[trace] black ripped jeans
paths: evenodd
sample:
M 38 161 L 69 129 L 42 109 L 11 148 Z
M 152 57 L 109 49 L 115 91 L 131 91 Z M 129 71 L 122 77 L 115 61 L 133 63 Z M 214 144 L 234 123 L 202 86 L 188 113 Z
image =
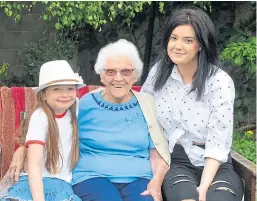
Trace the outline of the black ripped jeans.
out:
M 198 201 L 199 194 L 196 189 L 199 185 L 203 169 L 203 167 L 197 167 L 192 164 L 189 159 L 182 146 L 180 145 L 176 145 L 172 154 L 171 155 L 171 167 L 165 176 L 162 188 L 163 195 L 164 201 L 179 201 L 187 199 L 192 199 Z M 221 164 L 207 193 L 206 201 L 241 201 L 243 194 L 243 185 L 242 181 L 233 168 L 231 156 L 230 155 L 227 163 Z

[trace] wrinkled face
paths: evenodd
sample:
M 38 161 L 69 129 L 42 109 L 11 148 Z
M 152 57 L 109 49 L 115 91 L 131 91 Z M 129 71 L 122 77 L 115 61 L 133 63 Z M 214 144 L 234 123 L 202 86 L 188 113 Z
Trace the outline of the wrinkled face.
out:
M 66 110 L 70 108 L 71 105 L 75 102 L 76 98 L 76 86 L 74 85 L 56 85 L 45 88 L 44 99 L 47 103 L 54 111 L 55 114 L 63 114 Z
M 180 65 L 188 65 L 193 64 L 191 63 L 197 64 L 197 57 L 199 50 L 200 45 L 196 39 L 195 32 L 192 26 L 190 25 L 180 25 L 175 28 L 172 32 L 170 36 L 167 48 L 167 51 L 170 58 L 173 62 L 179 66 Z
M 122 56 L 117 56 L 115 57 L 111 57 L 107 58 L 106 63 L 104 70 L 100 73 L 101 81 L 105 86 L 106 88 L 106 96 L 107 94 L 109 100 L 114 102 L 116 103 L 120 103 L 128 101 L 128 97 L 129 97 L 132 86 L 137 80 L 135 69 L 133 69 L 131 61 L 126 57 Z

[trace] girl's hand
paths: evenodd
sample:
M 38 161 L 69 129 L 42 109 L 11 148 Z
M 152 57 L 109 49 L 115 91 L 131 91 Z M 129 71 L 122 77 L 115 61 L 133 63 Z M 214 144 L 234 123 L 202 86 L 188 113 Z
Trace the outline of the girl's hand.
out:
M 14 153 L 11 164 L 10 165 L 8 172 L 10 180 L 14 183 L 19 181 L 20 170 L 21 172 L 24 162 L 24 160 L 26 152 L 25 146 L 20 146 Z

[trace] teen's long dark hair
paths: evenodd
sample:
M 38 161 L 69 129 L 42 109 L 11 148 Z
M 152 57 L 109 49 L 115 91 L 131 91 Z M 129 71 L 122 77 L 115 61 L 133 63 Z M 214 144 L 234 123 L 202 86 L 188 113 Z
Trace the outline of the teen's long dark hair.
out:
M 198 54 L 198 67 L 193 80 L 191 92 L 197 90 L 197 100 L 200 99 L 204 91 L 205 83 L 207 78 L 212 75 L 219 69 L 216 67 L 220 65 L 218 54 L 218 51 L 216 39 L 215 28 L 213 23 L 207 14 L 200 9 L 190 7 L 192 8 L 185 8 L 177 10 L 173 13 L 171 17 L 167 22 L 164 29 L 163 36 L 161 40 L 161 49 L 160 53 L 158 57 L 158 62 L 157 73 L 155 79 L 154 90 L 157 91 L 161 89 L 171 74 L 174 64 L 170 59 L 167 52 L 167 47 L 171 33 L 177 26 L 190 24 L 194 29 L 197 41 L 202 49 Z

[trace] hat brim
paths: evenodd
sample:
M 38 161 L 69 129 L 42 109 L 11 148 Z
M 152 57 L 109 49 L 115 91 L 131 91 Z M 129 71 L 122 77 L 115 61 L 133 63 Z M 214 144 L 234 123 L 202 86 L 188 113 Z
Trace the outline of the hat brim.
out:
M 85 84 L 70 82 L 58 82 L 60 83 L 55 83 L 47 85 L 45 85 L 38 87 L 33 87 L 32 90 L 37 93 L 42 90 L 50 86 L 59 85 L 76 85 L 78 90 L 80 88 L 81 88 L 87 85 Z

